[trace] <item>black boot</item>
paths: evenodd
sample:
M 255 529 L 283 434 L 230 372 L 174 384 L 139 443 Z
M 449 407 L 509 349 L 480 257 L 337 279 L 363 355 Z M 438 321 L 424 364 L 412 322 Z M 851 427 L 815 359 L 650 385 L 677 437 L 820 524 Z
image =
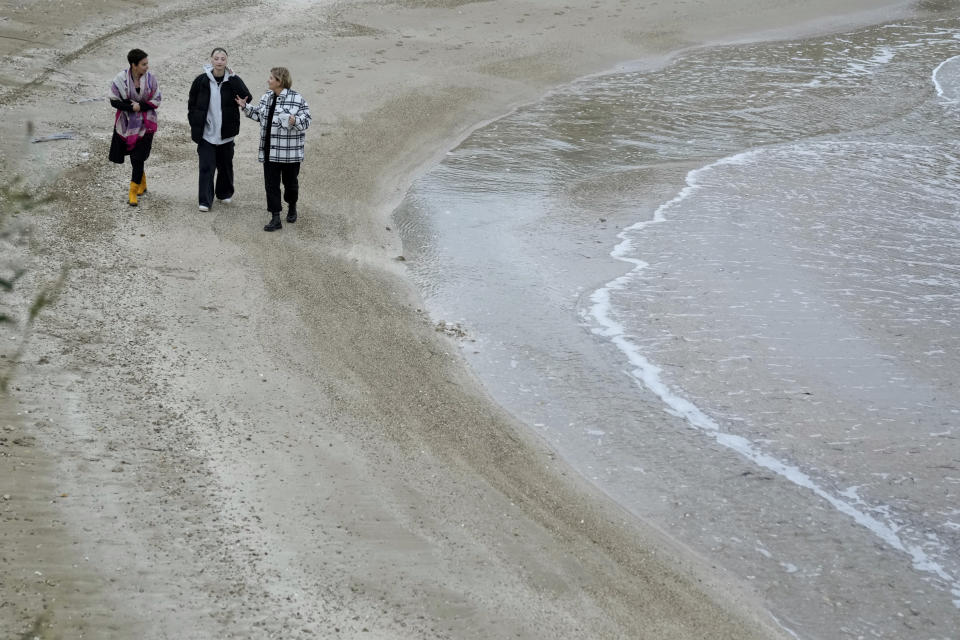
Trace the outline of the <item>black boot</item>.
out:
M 264 226 L 264 231 L 271 232 L 277 230 L 282 229 L 282 226 L 280 218 L 280 213 L 279 212 L 275 213 L 272 213 L 272 217 L 270 222 Z
M 289 223 L 293 223 L 296 222 L 298 215 L 297 216 L 296 204 L 290 204 L 288 208 L 288 212 L 285 220 Z

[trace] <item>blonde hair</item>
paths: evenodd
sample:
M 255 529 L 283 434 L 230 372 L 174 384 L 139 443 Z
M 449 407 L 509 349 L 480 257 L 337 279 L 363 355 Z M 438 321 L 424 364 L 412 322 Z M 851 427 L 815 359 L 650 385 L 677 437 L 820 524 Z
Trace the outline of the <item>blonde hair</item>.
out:
M 292 85 L 292 78 L 289 70 L 285 67 L 275 67 L 270 70 L 270 74 L 280 83 L 283 88 L 290 89 Z

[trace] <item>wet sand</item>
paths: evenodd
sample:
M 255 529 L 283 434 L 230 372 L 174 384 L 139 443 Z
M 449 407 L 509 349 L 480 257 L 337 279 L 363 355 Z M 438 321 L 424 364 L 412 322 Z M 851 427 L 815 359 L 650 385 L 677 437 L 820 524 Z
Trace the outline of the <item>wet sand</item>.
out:
M 454 343 L 433 327 L 407 277 L 390 214 L 411 182 L 473 128 L 564 82 L 627 60 L 658 61 L 687 46 L 764 35 L 812 32 L 890 17 L 868 1 L 790 3 L 769 0 L 633 5 L 604 0 L 579 8 L 543 2 L 302 2 L 145 5 L 135 17 L 121 2 L 3 3 L 2 140 L 4 177 L 19 175 L 55 201 L 29 214 L 33 232 L 21 297 L 69 266 L 68 284 L 56 304 L 41 314 L 0 409 L 0 628 L 5 636 L 129 638 L 298 637 L 449 638 L 782 638 L 756 594 L 649 525 L 630 517 L 583 480 L 487 397 L 465 366 Z M 244 121 L 235 159 L 238 193 L 231 205 L 196 212 L 196 157 L 185 120 L 186 91 L 212 46 L 226 46 L 232 66 L 257 94 L 271 66 L 287 65 L 314 113 L 301 180 L 301 219 L 273 235 L 259 231 L 266 219 L 254 124 Z M 105 162 L 112 112 L 97 101 L 133 46 L 146 49 L 164 92 L 159 135 L 147 168 L 149 192 L 136 210 L 124 202 L 129 169 Z M 26 143 L 26 122 L 40 135 L 72 130 L 75 139 L 35 144 Z M 12 359 L 15 331 L 0 328 L 5 362 Z

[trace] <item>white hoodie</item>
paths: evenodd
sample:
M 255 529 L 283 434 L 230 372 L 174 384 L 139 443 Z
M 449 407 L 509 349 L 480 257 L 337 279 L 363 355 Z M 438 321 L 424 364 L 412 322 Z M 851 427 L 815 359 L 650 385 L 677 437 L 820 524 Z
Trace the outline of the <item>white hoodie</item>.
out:
M 206 121 L 203 133 L 203 139 L 214 145 L 219 145 L 228 143 L 235 139 L 233 137 L 224 139 L 220 136 L 222 128 L 222 110 L 220 88 L 213 74 L 213 65 L 208 63 L 204 65 L 204 70 L 210 81 L 210 95 L 208 108 L 206 116 Z M 226 81 L 233 74 L 227 67 L 224 73 L 223 81 Z

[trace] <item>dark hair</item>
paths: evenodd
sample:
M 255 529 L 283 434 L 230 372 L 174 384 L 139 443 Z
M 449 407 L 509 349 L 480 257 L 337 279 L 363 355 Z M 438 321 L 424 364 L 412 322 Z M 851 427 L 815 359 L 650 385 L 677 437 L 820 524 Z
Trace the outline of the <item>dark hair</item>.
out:
M 127 59 L 130 65 L 135 65 L 139 64 L 142 60 L 148 57 L 147 53 L 140 49 L 136 48 L 129 51 L 127 55 Z
M 226 55 L 228 55 L 226 50 L 221 47 L 217 47 L 212 50 L 212 51 L 210 55 L 212 57 L 216 52 L 221 51 Z

